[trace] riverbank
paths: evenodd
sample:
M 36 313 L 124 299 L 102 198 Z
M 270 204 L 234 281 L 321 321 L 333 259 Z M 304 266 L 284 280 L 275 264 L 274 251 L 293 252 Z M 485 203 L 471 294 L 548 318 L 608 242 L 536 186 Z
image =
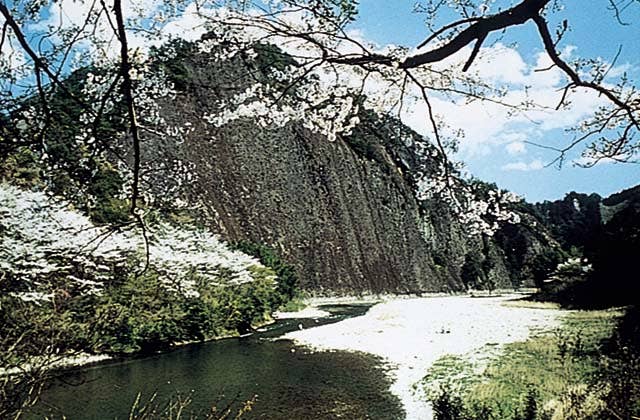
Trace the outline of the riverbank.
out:
M 54 357 L 49 357 L 45 360 L 42 356 L 33 358 L 32 362 L 9 368 L 0 367 L 0 376 L 17 374 L 31 370 L 35 365 L 38 369 L 55 370 L 80 369 L 106 362 L 118 360 L 124 360 L 171 352 L 184 347 L 234 338 L 239 338 L 244 336 L 238 333 L 229 333 L 210 337 L 204 340 L 191 340 L 176 342 L 166 349 L 150 353 L 139 352 L 125 353 L 117 355 L 101 354 L 94 354 L 83 352 L 75 352 L 71 354 L 59 354 Z M 279 321 L 294 319 L 317 319 L 330 317 L 332 313 L 317 307 L 326 304 L 357 303 L 373 303 L 374 299 L 366 299 L 361 301 L 356 297 L 323 297 L 304 300 L 305 307 L 299 311 L 289 312 L 277 311 L 273 313 L 271 317 L 262 322 L 252 326 L 255 332 L 262 332 Z
M 4 368 L 0 368 L 0 377 L 7 375 L 13 375 L 28 372 L 34 369 L 42 369 L 43 367 L 48 370 L 70 369 L 80 367 L 85 367 L 114 359 L 113 357 L 105 354 L 92 354 L 80 352 L 68 355 L 60 355 L 52 359 L 51 357 L 45 359 L 41 357 L 34 357 L 30 363 L 26 363 L 18 367 Z
M 416 295 L 372 294 L 363 295 L 325 296 L 316 296 L 303 299 L 304 308 L 300 310 L 291 312 L 279 311 L 274 312 L 270 318 L 263 322 L 253 326 L 255 331 L 261 332 L 278 321 L 294 319 L 317 319 L 330 317 L 332 313 L 319 308 L 323 306 L 358 304 L 359 305 L 373 305 L 386 302 L 416 299 Z M 133 353 L 116 356 L 105 354 L 93 354 L 82 352 L 77 352 L 69 355 L 59 355 L 51 362 L 47 361 L 46 368 L 52 370 L 81 368 L 116 359 L 145 356 L 145 353 Z M 240 334 L 223 334 L 204 340 L 192 340 L 173 343 L 167 350 L 161 351 L 163 353 L 186 346 L 208 342 L 240 337 Z M 510 297 L 519 296 L 526 296 L 526 291 L 517 294 L 512 290 L 493 291 L 493 296 L 488 295 L 487 292 L 480 291 L 462 295 L 453 295 L 460 297 L 490 297 L 495 298 L 507 293 Z M 0 376 L 9 374 L 13 374 L 30 369 L 29 363 L 21 366 L 8 369 L 0 368 Z M 442 298 L 453 297 L 449 293 L 424 293 L 421 298 Z M 536 302 L 523 302 L 513 299 L 512 304 L 519 307 L 536 305 Z M 43 365 L 36 359 L 32 364 L 38 366 Z
M 443 356 L 431 367 L 424 379 L 423 386 L 429 397 L 440 409 L 441 416 L 445 418 L 459 418 L 483 420 L 489 418 L 512 419 L 532 418 L 575 419 L 591 419 L 628 418 L 633 412 L 631 399 L 640 397 L 634 389 L 640 385 L 637 380 L 640 366 L 640 360 L 628 356 L 633 354 L 625 342 L 624 331 L 616 329 L 626 312 L 621 307 L 606 310 L 572 311 L 565 316 L 559 329 L 534 335 L 527 340 L 505 345 L 499 355 L 491 360 L 485 368 L 480 369 L 470 360 L 456 356 Z
M 443 296 L 436 298 L 384 298 L 363 316 L 316 328 L 289 333 L 281 337 L 318 350 L 340 350 L 365 352 L 381 357 L 390 364 L 391 368 L 388 373 L 394 380 L 390 391 L 402 401 L 408 419 L 431 419 L 431 409 L 420 383 L 428 369 L 441 357 L 448 354 L 461 355 L 479 360 L 487 360 L 499 350 L 502 345 L 524 340 L 533 332 L 548 330 L 558 327 L 562 318 L 567 312 L 556 309 L 517 307 L 503 304 L 522 298 L 522 294 L 506 296 L 477 298 L 466 296 Z

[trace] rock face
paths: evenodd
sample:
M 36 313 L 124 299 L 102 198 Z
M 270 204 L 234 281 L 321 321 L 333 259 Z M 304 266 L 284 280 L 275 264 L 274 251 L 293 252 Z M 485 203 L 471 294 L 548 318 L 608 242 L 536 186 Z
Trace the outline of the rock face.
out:
M 185 61 L 190 86 L 175 100 L 163 106 L 163 114 L 167 120 L 183 124 L 187 121 L 191 130 L 183 143 L 178 145 L 159 138 L 145 147 L 147 161 L 175 161 L 190 167 L 194 177 L 181 183 L 179 187 L 202 221 L 231 241 L 246 240 L 270 246 L 297 268 L 302 287 L 313 291 L 350 292 L 410 292 L 460 290 L 472 285 L 463 283 L 461 269 L 470 256 L 482 266 L 476 282 L 491 280 L 495 286 L 510 286 L 514 277 L 507 267 L 505 252 L 490 238 L 470 237 L 444 204 L 437 202 L 419 203 L 415 197 L 411 172 L 414 165 L 411 146 L 390 138 L 390 133 L 380 121 L 364 121 L 350 138 L 339 138 L 332 142 L 295 124 L 276 130 L 261 129 L 248 118 L 216 129 L 203 120 L 203 114 L 213 109 L 213 103 L 230 90 L 239 90 L 249 82 L 225 66 L 213 67 L 206 60 L 194 56 Z M 164 190 L 176 189 L 174 175 L 170 168 L 156 170 L 152 184 L 160 197 Z
M 358 155 L 341 139 L 334 142 L 294 127 L 273 133 L 246 126 L 243 130 L 231 129 L 220 130 L 206 141 L 196 135 L 181 148 L 182 159 L 194 165 L 195 181 L 188 186 L 192 202 L 200 204 L 207 223 L 229 240 L 247 240 L 269 245 L 295 265 L 305 288 L 320 291 L 327 289 L 334 291 L 391 291 L 442 290 L 445 279 L 435 271 L 429 245 L 424 239 L 422 229 L 423 222 L 418 204 L 411 189 L 396 166 L 366 159 Z
M 419 211 L 411 190 L 403 181 L 397 169 L 360 158 L 341 141 L 330 143 L 324 139 L 301 131 L 287 130 L 275 136 L 263 132 L 248 136 L 238 133 L 220 133 L 211 148 L 190 148 L 189 160 L 197 164 L 199 181 L 193 191 L 202 198 L 209 218 L 223 235 L 233 240 L 244 239 L 267 244 L 276 249 L 297 265 L 305 287 L 313 289 L 393 291 L 430 289 L 440 289 L 442 280 L 435 275 L 428 247 L 421 235 Z

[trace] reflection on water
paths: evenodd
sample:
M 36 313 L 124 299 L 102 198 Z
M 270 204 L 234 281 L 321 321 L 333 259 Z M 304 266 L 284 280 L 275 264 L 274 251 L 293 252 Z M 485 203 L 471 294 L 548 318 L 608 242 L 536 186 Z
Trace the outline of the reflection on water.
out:
M 320 319 L 293 319 L 281 321 L 250 337 L 229 339 L 187 346 L 171 352 L 92 367 L 67 374 L 43 394 L 42 403 L 28 418 L 42 418 L 45 414 L 64 415 L 71 419 L 126 419 L 137 394 L 141 393 L 142 400 L 148 400 L 155 392 L 160 402 L 178 394 L 193 398 L 188 410 L 195 412 L 206 412 L 213 406 L 224 407 L 231 405 L 235 413 L 245 401 L 257 396 L 252 411 L 242 418 L 287 419 L 361 418 L 384 419 L 396 419 L 404 417 L 398 400 L 387 391 L 391 382 L 385 377 L 381 361 L 367 354 L 342 352 L 312 352 L 289 341 L 271 339 L 300 327 L 308 328 L 364 314 L 369 306 L 355 305 L 323 306 L 322 308 L 332 313 L 331 317 Z

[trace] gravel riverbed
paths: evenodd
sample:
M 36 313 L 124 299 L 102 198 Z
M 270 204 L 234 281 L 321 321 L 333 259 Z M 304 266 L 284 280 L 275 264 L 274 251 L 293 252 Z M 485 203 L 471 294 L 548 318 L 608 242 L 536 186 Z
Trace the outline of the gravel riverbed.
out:
M 431 408 L 419 383 L 434 362 L 444 355 L 461 355 L 477 361 L 489 356 L 505 344 L 525 340 L 534 332 L 548 330 L 558 327 L 565 311 L 554 309 L 540 309 L 504 304 L 521 296 L 487 297 L 476 298 L 467 296 L 389 299 L 375 305 L 365 315 L 336 323 L 310 329 L 292 332 L 281 337 L 320 350 L 334 350 L 361 351 L 382 357 L 391 367 L 389 372 L 394 382 L 390 390 L 400 398 L 409 420 L 425 420 L 433 418 Z

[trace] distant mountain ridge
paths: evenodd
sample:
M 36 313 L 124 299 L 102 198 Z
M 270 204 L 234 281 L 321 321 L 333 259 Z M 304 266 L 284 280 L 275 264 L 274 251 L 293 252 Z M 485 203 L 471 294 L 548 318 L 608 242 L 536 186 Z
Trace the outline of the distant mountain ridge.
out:
M 569 252 L 571 247 L 577 248 L 593 265 L 593 271 L 588 280 L 574 291 L 576 300 L 589 305 L 600 305 L 636 303 L 637 262 L 640 257 L 640 184 L 603 198 L 596 194 L 568 193 L 564 199 L 551 202 L 538 203 L 533 207 L 539 212 L 541 220 L 548 225 L 550 230 Z

